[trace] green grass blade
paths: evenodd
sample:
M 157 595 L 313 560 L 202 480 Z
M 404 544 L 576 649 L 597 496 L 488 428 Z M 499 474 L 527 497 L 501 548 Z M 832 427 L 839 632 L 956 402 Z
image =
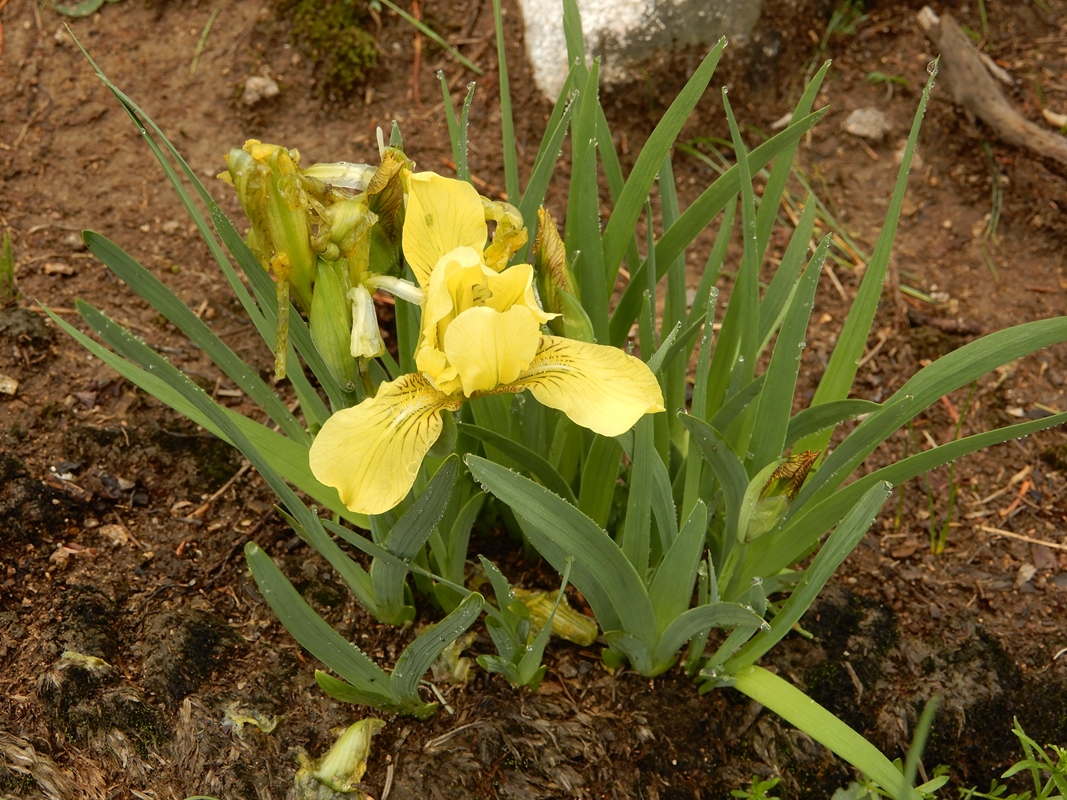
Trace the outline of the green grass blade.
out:
M 484 493 L 478 492 L 467 500 L 452 522 L 445 545 L 444 551 L 439 554 L 434 551 L 433 556 L 440 566 L 439 570 L 442 576 L 457 583 L 463 583 L 464 572 L 471 530 L 484 504 L 486 497 Z
M 684 211 L 675 224 L 663 234 L 656 246 L 655 261 L 659 270 L 666 270 L 725 207 L 740 188 L 739 170 L 736 164 L 725 172 Z M 640 309 L 640 295 L 646 285 L 645 265 L 632 272 L 630 280 L 612 316 L 611 329 L 611 344 L 621 347 Z M 750 171 L 755 172 L 766 166 L 774 157 L 791 143 L 797 141 L 823 117 L 827 109 L 821 109 L 799 120 L 747 154 Z
M 691 326 L 697 319 L 709 317 L 709 308 L 718 297 L 716 285 L 721 274 L 736 217 L 737 203 L 730 203 L 726 207 L 698 285 L 686 324 Z M 714 318 L 714 310 L 712 306 L 710 316 Z
M 876 447 L 903 424 L 943 396 L 972 382 L 1002 365 L 1051 345 L 1067 341 L 1067 317 L 1058 317 L 1024 324 L 990 334 L 952 351 L 921 370 L 904 384 L 879 410 L 873 413 L 838 446 L 804 487 L 797 499 L 799 505 L 814 496 L 833 492 Z M 898 405 L 907 402 L 910 413 L 899 421 Z
M 525 469 L 548 489 L 574 505 L 579 503 L 571 488 L 549 461 L 537 453 L 510 438 L 485 427 L 459 422 L 459 430 L 496 449 Z
M 879 238 L 826 369 L 810 405 L 846 398 L 853 384 L 882 291 L 905 194 L 912 158 L 936 73 L 935 66 L 923 91 L 906 145 L 894 190 Z M 799 443 L 798 448 L 810 450 L 823 450 L 829 441 L 832 431 L 824 431 Z
M 604 527 L 608 520 L 615 494 L 620 463 L 623 451 L 617 441 L 611 437 L 595 435 L 585 459 L 578 498 L 578 508 L 598 525 Z
M 758 666 L 750 666 L 734 674 L 732 687 L 752 698 L 825 746 L 876 782 L 898 800 L 922 800 L 917 793 L 903 784 L 903 775 L 883 754 L 861 735 L 785 680 Z
M 811 407 L 802 410 L 791 418 L 787 431 L 785 445 L 788 446 L 803 438 L 845 421 L 855 419 L 860 416 L 873 413 L 881 408 L 881 404 L 871 401 L 856 399 L 834 401 Z
M 594 522 L 567 502 L 526 478 L 479 457 L 467 456 L 466 461 L 475 479 L 490 493 L 512 508 L 532 543 L 562 575 L 568 557 L 573 557 L 572 583 L 590 603 L 602 627 L 627 631 L 643 641 L 654 642 L 656 638 L 655 618 L 643 581 L 608 534 Z
M 364 528 L 368 523 L 366 516 L 350 512 L 341 502 L 335 489 L 323 485 L 314 478 L 308 462 L 308 448 L 230 409 L 218 406 L 241 431 L 256 450 L 267 454 L 272 463 L 277 464 L 282 477 L 335 513 Z M 90 352 L 129 381 L 229 444 L 233 444 L 216 424 L 167 382 L 166 360 L 151 372 L 137 365 L 142 359 L 130 350 L 133 362 L 111 352 L 72 327 L 60 318 L 53 317 L 61 327 Z M 86 321 L 98 335 L 117 350 L 128 348 L 139 347 L 152 352 L 136 338 L 86 303 Z
M 316 658 L 370 698 L 375 698 L 381 703 L 388 703 L 391 699 L 388 674 L 378 666 L 357 647 L 339 634 L 308 605 L 267 554 L 255 542 L 248 542 L 245 546 L 246 559 L 262 596 L 291 635 Z
M 632 236 L 638 219 L 665 158 L 709 83 L 726 44 L 726 40 L 722 38 L 707 55 L 665 113 L 644 145 L 617 201 L 603 235 L 603 252 L 608 286 L 614 286 L 626 247 Z M 672 259 L 664 264 L 664 269 L 675 261 Z
M 647 574 L 649 565 L 652 516 L 653 470 L 653 460 L 661 461 L 655 449 L 654 432 L 654 422 L 651 415 L 644 415 L 635 426 L 634 446 L 632 456 L 632 465 L 625 517 L 620 543 L 623 553 L 641 577 Z
M 571 148 L 572 152 L 572 169 L 564 239 L 568 253 L 576 253 L 573 266 L 583 307 L 590 319 L 596 340 L 602 342 L 607 338 L 608 308 L 611 283 L 606 279 L 600 228 L 600 203 L 597 173 L 597 119 L 599 60 L 595 60 L 581 92 L 574 100 L 579 106 L 572 120 Z
M 794 142 L 776 158 L 765 185 L 756 221 L 758 254 L 758 259 L 762 263 L 771 234 L 778 216 L 780 204 L 793 168 L 793 164 L 798 142 Z M 798 119 L 808 114 L 830 65 L 828 60 L 807 84 L 801 98 L 793 112 L 793 118 Z
M 721 433 L 703 421 L 691 415 L 681 414 L 680 419 L 690 435 L 690 442 L 696 444 L 721 486 L 725 504 L 724 536 L 728 545 L 736 540 L 738 519 L 745 492 L 751 482 L 741 459 L 733 450 Z
M 429 38 L 448 53 L 453 58 L 465 67 L 480 76 L 484 74 L 483 70 L 464 56 L 454 47 L 447 42 L 431 28 L 398 6 L 390 0 L 381 0 L 382 4 L 391 10 L 415 28 L 421 33 Z
M 190 309 L 181 301 L 160 281 L 117 245 L 99 234 L 87 231 L 84 238 L 89 251 L 103 262 L 118 277 L 180 330 L 198 347 L 292 439 L 310 444 L 311 438 L 277 395 L 259 376 L 255 370 L 242 360 Z
M 869 474 L 834 492 L 820 502 L 807 504 L 768 541 L 768 551 L 773 553 L 773 561 L 764 562 L 764 567 L 774 572 L 795 564 L 808 554 L 823 533 L 845 514 L 871 486 L 882 481 L 897 486 L 928 471 L 982 449 L 1059 425 L 1067 423 L 1067 411 L 1050 417 L 1025 422 L 965 437 L 909 457 Z
M 290 512 L 293 526 L 346 580 L 358 598 L 373 614 L 374 602 L 366 572 L 347 557 L 325 532 L 317 515 L 310 511 L 295 494 L 264 454 L 257 449 L 225 410 L 220 407 L 200 388 L 161 357 L 146 349 L 147 371 L 158 373 L 171 386 L 172 393 L 180 394 L 196 413 L 206 419 L 221 438 L 236 447 L 251 463 Z M 131 335 L 88 304 L 78 301 L 77 306 L 84 319 L 95 327 L 109 325 L 134 339 Z M 53 319 L 93 352 L 97 353 L 90 344 L 109 356 L 113 355 L 53 315 Z
M 891 487 L 886 482 L 872 485 L 836 527 L 805 571 L 800 581 L 767 629 L 759 633 L 726 662 L 725 669 L 727 673 L 734 673 L 753 664 L 789 633 L 815 600 L 829 579 L 844 560 L 854 549 L 873 523 L 878 512 L 891 492 Z
M 783 455 L 790 415 L 802 358 L 808 324 L 821 271 L 826 255 L 830 237 L 825 236 L 810 260 L 786 314 L 766 372 L 766 380 L 755 410 L 754 427 L 759 433 L 750 444 L 748 451 L 752 454 L 747 460 L 753 473 Z
M 411 506 L 404 513 L 384 538 L 382 545 L 392 554 L 405 562 L 414 558 L 422 549 L 444 514 L 454 486 L 458 470 L 458 459 L 454 457 L 447 460 Z M 377 601 L 379 618 L 388 623 L 398 625 L 405 624 L 414 618 L 415 609 L 404 602 L 407 569 L 397 566 L 395 562 L 376 559 L 372 562 L 370 573 L 375 596 Z
M 713 330 L 713 316 L 709 316 L 705 321 L 698 352 L 697 363 L 691 407 L 696 414 L 702 414 L 706 406 L 707 384 L 711 361 Z M 684 483 L 680 513 L 684 518 L 688 516 L 700 496 L 704 473 L 704 461 L 693 448 L 694 444 L 691 437 L 686 444 L 686 455 L 683 479 Z M 682 414 L 681 410 L 672 412 Z
M 537 209 L 543 204 L 546 191 L 559 159 L 559 153 L 570 124 L 575 104 L 562 96 L 554 109 L 525 190 L 518 205 L 529 232 L 531 246 L 537 232 Z
M 759 352 L 763 352 L 774 333 L 778 328 L 795 293 L 799 278 L 805 263 L 805 257 L 809 249 L 818 205 L 813 196 L 809 195 L 803 211 L 780 263 L 765 293 L 760 305 Z M 759 209 L 765 208 L 765 203 Z
M 690 606 L 708 523 L 706 506 L 699 500 L 658 566 L 649 587 L 649 597 L 656 615 L 658 630 L 663 631 Z
M 457 119 L 447 81 L 443 72 L 439 72 L 438 76 L 442 89 L 446 122 L 458 179 L 470 182 L 470 171 L 468 161 L 469 146 L 468 129 L 469 110 L 474 96 L 475 86 L 474 82 L 468 83 L 468 90 L 463 103 L 461 117 Z
M 586 55 L 582 24 L 577 0 L 563 0 L 563 27 L 568 53 L 568 63 L 580 65 L 584 70 Z
M 100 79 L 119 102 L 123 109 L 138 128 L 143 138 L 164 171 L 234 292 L 269 347 L 273 345 L 275 319 L 273 300 L 268 299 L 261 310 L 243 285 L 218 242 L 163 152 L 164 147 L 177 164 L 209 211 L 217 231 L 237 260 L 247 248 L 234 230 L 229 242 L 226 234 L 233 228 L 195 173 L 159 127 L 136 103 L 112 83 L 79 43 L 79 48 L 93 67 Z M 302 374 L 298 361 L 290 355 L 290 377 L 310 424 L 321 424 L 329 414 Z M 310 345 L 310 334 L 306 334 L 305 341 L 300 341 L 297 329 L 297 347 L 303 345 L 303 353 L 329 395 L 333 380 L 323 365 L 316 371 L 317 352 Z M 240 241 L 240 248 L 234 249 L 233 240 Z M 273 288 L 268 292 L 273 299 Z M 153 135 L 163 144 L 157 143 Z M 255 270 L 262 273 L 262 267 Z
M 509 201 L 515 203 L 520 197 L 517 150 L 514 129 L 511 96 L 506 55 L 506 45 L 503 25 L 501 0 L 493 0 L 493 15 L 497 48 L 499 91 L 501 118 L 501 138 L 503 154 L 505 185 L 505 190 Z
M 418 636 L 398 657 L 390 679 L 393 696 L 402 698 L 413 704 L 421 702 L 417 691 L 419 682 L 445 648 L 452 643 L 476 621 L 482 610 L 485 601 L 480 594 L 473 592 L 467 595 L 457 608 L 440 621 Z

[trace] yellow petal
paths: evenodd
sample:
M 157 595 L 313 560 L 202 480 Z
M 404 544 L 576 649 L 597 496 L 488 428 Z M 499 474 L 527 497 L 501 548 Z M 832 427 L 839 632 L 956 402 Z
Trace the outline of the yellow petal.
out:
M 616 436 L 630 429 L 643 414 L 665 411 L 661 389 L 655 377 L 644 362 L 616 348 L 557 337 L 543 336 L 539 351 L 528 369 L 512 386 L 529 389 L 541 403 L 564 412 L 572 421 L 601 435 Z
M 460 247 L 470 247 L 481 253 L 484 249 L 487 237 L 487 228 L 480 198 L 474 187 L 463 181 L 445 178 L 430 171 L 410 175 L 408 201 L 403 230 L 403 248 L 406 259 L 420 285 L 424 288 L 428 285 L 430 273 L 441 257 Z
M 458 373 L 464 394 L 469 397 L 475 392 L 491 391 L 502 385 L 512 383 L 528 367 L 535 356 L 540 342 L 540 324 L 527 307 L 515 306 L 502 313 L 487 307 L 471 308 L 458 315 L 448 326 L 444 339 L 444 353 L 449 363 Z
M 380 385 L 377 395 L 362 402 L 358 406 L 340 411 L 327 420 L 311 446 L 309 457 L 312 472 L 323 484 L 337 488 L 341 499 L 351 511 L 368 514 L 384 513 L 398 504 L 410 490 L 425 454 L 439 436 L 442 428 L 441 410 L 459 408 L 458 400 L 436 390 L 421 374 L 410 374 Z
M 498 274 L 487 271 L 486 280 L 490 290 L 490 297 L 485 301 L 485 305 L 490 306 L 499 311 L 504 311 L 515 305 L 525 306 L 540 323 L 545 323 L 557 315 L 544 313 L 537 301 L 533 286 L 533 267 L 527 264 L 519 264 L 509 268 Z

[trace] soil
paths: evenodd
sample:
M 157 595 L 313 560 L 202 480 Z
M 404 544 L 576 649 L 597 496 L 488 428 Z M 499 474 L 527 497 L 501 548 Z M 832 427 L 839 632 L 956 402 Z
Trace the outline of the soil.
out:
M 251 136 L 299 148 L 305 161 L 374 160 L 374 130 L 397 119 L 408 151 L 422 167 L 448 172 L 450 162 L 436 70 L 457 90 L 474 77 L 392 14 L 380 14 L 380 64 L 355 98 L 317 93 L 315 64 L 288 43 L 288 24 L 260 3 L 130 2 L 105 5 L 90 18 L 69 21 L 33 0 L 0 0 L 3 35 L 0 65 L 0 227 L 13 238 L 19 299 L 0 310 L 0 373 L 18 384 L 0 400 L 0 790 L 3 797 L 276 798 L 291 796 L 298 752 L 319 755 L 365 709 L 337 704 L 316 689 L 313 662 L 271 616 L 244 566 L 240 548 L 251 538 L 270 553 L 327 620 L 387 666 L 410 634 L 379 625 L 359 608 L 336 575 L 277 517 L 268 489 L 234 452 L 119 378 L 44 320 L 38 302 L 77 324 L 75 297 L 103 308 L 236 409 L 243 400 L 176 332 L 83 250 L 81 229 L 97 230 L 121 243 L 261 370 L 271 365 L 149 151 L 64 31 L 65 22 L 111 78 L 148 111 L 206 180 L 223 169 L 222 154 Z M 764 660 L 897 758 L 905 753 L 920 705 L 935 693 L 945 697 L 923 766 L 949 765 L 954 786 L 987 784 L 1020 754 L 1011 730 L 1013 715 L 1036 741 L 1067 745 L 1067 436 L 1056 430 L 999 446 L 902 486 L 802 625 L 811 637 L 793 636 Z M 607 672 L 597 650 L 559 643 L 549 648 L 547 678 L 535 694 L 478 671 L 468 684 L 438 686 L 450 705 L 426 723 L 394 717 L 374 742 L 365 789 L 376 798 L 724 798 L 756 776 L 782 775 L 781 797 L 826 798 L 854 775 L 808 737 L 729 690 L 702 695 L 677 671 L 650 682 L 626 670 Z M 938 90 L 926 116 L 886 292 L 855 389 L 856 396 L 880 401 L 920 367 L 981 333 L 1065 312 L 1067 174 L 1039 156 L 998 142 Z M 683 138 L 727 135 L 717 86 L 725 85 L 753 146 L 796 101 L 804 74 L 828 56 L 835 60 L 820 101 L 832 110 L 801 148 L 801 166 L 844 230 L 867 252 L 877 238 L 897 169 L 894 155 L 907 132 L 933 54 L 915 19 L 919 2 L 873 3 L 856 30 L 820 45 L 833 3 L 768 0 L 752 43 L 731 49 Z M 1067 407 L 1067 349 L 1057 346 L 1010 365 L 928 410 L 871 458 L 869 468 L 955 435 L 971 433 Z M 1042 124 L 1041 107 L 1067 111 L 1067 10 L 1062 1 L 990 2 L 982 48 L 1015 78 L 1008 98 L 1027 117 Z M 484 68 L 471 117 L 473 171 L 484 195 L 503 192 L 491 4 L 424 1 L 421 16 Z M 639 82 L 602 93 L 616 144 L 630 162 L 699 54 L 690 53 L 650 65 Z M 812 389 L 857 287 L 859 270 L 840 261 L 824 276 L 808 342 L 804 392 Z M 505 2 L 518 140 L 528 169 L 551 107 L 532 89 L 517 8 Z M 862 142 L 841 129 L 852 109 L 874 106 L 886 113 L 890 130 L 882 142 Z M 684 204 L 714 177 L 708 166 L 679 152 L 676 163 Z M 251 108 L 240 103 L 243 84 L 255 74 L 274 77 L 282 93 Z M 484 537 L 471 549 L 550 580 L 506 544 Z M 948 4 L 963 25 L 983 30 L 974 4 Z M 928 537 L 949 519 L 946 551 L 933 556 Z M 209 181 L 228 214 L 240 218 L 230 190 Z M 189 68 L 206 22 L 218 10 L 195 72 Z M 235 717 L 278 718 L 269 734 Z M 875 71 L 905 82 L 870 83 Z

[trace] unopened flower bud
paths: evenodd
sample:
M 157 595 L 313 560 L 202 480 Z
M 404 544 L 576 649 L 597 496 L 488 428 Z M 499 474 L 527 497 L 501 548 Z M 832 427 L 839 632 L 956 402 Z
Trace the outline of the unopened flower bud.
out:
M 349 286 L 348 270 L 342 262 L 321 262 L 314 290 L 309 318 L 309 326 L 314 344 L 335 381 L 346 391 L 351 391 L 355 388 L 356 366 L 350 351 L 351 306 L 349 300 Z

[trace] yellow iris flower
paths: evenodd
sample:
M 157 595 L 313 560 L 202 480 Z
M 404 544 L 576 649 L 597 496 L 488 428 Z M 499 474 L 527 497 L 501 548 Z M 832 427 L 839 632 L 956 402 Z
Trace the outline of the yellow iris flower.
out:
M 576 423 L 604 436 L 617 436 L 630 429 L 643 414 L 665 411 L 660 386 L 646 364 L 616 348 L 542 334 L 542 325 L 554 316 L 541 310 L 533 292 L 533 268 L 524 264 L 496 271 L 485 264 L 487 229 L 481 198 L 470 184 L 427 172 L 410 175 L 402 244 L 405 257 L 424 293 L 420 336 L 415 355 L 418 371 L 380 385 L 375 396 L 329 417 L 311 447 L 310 466 L 320 482 L 337 488 L 343 502 L 354 512 L 380 514 L 396 506 L 409 492 L 423 458 L 442 432 L 442 410 L 457 410 L 468 399 L 491 394 L 529 390 L 541 404 L 560 410 Z

